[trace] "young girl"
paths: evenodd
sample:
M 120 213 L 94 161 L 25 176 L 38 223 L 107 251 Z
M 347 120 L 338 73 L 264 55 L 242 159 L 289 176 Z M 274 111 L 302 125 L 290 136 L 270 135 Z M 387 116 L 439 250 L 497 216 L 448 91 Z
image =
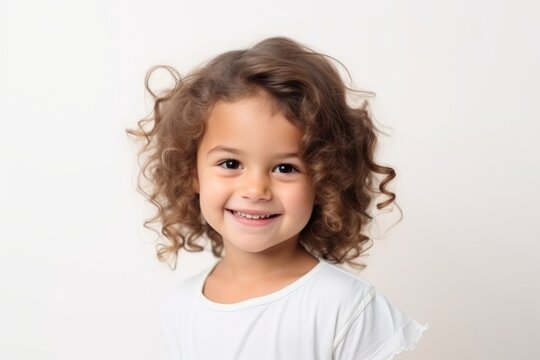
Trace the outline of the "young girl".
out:
M 127 132 L 147 140 L 140 153 L 145 156 L 141 174 L 152 184 L 149 192 L 139 188 L 158 209 L 157 215 L 144 224 L 159 221 L 167 243 L 158 245 L 158 258 L 163 261 L 176 256 L 179 250 L 202 251 L 207 238 L 218 261 L 212 267 L 180 284 L 163 302 L 161 313 L 170 359 L 310 359 L 352 359 L 389 360 L 402 351 L 412 349 L 427 327 L 404 315 L 369 283 L 336 266 L 341 263 L 353 264 L 371 240 L 364 232 L 372 217 L 367 212 L 378 191 L 372 187 L 379 173 L 386 176 L 379 184 L 379 191 L 389 198 L 376 206 L 381 209 L 394 202 L 395 195 L 385 187 L 395 176 L 394 169 L 375 164 L 376 132 L 365 105 L 357 108 L 347 104 L 347 89 L 329 58 L 287 38 L 269 38 L 248 49 L 225 52 L 181 79 L 174 69 L 165 66 L 176 78 L 176 87 L 161 97 L 150 92 L 148 81 L 153 68 L 147 74 L 146 87 L 156 100 L 152 116 L 139 122 L 139 129 Z

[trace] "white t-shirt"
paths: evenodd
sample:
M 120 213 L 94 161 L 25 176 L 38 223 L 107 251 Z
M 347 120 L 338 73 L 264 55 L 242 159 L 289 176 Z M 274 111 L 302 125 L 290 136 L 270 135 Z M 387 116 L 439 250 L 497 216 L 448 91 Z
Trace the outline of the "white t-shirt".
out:
M 416 343 L 428 326 L 420 324 L 405 315 L 369 283 L 330 263 L 321 260 L 312 270 L 291 284 L 273 293 L 232 304 L 222 304 L 214 302 L 205 297 L 202 291 L 204 282 L 214 266 L 183 282 L 162 301 L 161 310 L 163 330 L 170 360 L 186 359 L 191 360 L 311 360 L 320 359 L 389 360 L 402 351 L 414 349 Z

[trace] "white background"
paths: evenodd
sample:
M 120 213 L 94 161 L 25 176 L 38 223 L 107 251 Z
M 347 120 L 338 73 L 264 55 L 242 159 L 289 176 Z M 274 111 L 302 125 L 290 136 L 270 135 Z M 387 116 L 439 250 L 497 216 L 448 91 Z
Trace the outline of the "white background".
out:
M 163 295 L 184 278 L 210 264 L 210 254 L 181 254 L 176 273 L 157 261 L 154 252 L 155 234 L 143 228 L 141 222 L 155 211 L 135 190 L 137 170 L 134 148 L 123 131 L 150 112 L 150 97 L 145 94 L 143 83 L 146 70 L 154 64 L 172 64 L 182 73 L 222 51 L 249 46 L 268 36 L 286 35 L 339 59 L 350 69 L 355 87 L 376 92 L 372 107 L 377 120 L 391 136 L 382 138 L 380 158 L 399 173 L 393 185 L 405 219 L 374 242 L 363 275 L 404 312 L 430 326 L 414 352 L 405 354 L 399 359 L 537 359 L 540 292 L 538 277 L 539 140 L 539 6 L 533 1 L 285 1 L 85 1 L 12 1 L 1 2 L 0 147 L 0 359 L 158 359 L 162 346 L 157 307 Z M 393 215 L 383 215 L 380 224 L 395 222 Z

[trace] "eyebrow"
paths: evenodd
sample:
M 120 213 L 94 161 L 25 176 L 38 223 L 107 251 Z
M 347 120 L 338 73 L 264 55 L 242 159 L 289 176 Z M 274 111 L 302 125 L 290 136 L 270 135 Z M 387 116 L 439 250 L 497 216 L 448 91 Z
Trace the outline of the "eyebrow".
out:
M 212 153 L 219 152 L 226 152 L 231 153 L 237 155 L 242 155 L 243 153 L 244 152 L 240 150 L 235 148 L 219 145 L 214 147 L 207 152 L 207 156 L 211 155 Z M 296 152 L 286 152 L 284 153 L 280 153 L 275 156 L 277 158 L 294 158 L 292 157 L 300 158 L 299 154 Z

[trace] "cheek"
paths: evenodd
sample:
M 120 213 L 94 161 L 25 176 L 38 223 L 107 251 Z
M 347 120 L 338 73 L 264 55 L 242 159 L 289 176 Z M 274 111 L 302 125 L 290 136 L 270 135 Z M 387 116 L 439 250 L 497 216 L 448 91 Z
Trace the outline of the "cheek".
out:
M 288 189 L 283 195 L 283 197 L 287 203 L 287 207 L 296 214 L 300 217 L 306 217 L 308 221 L 311 214 L 314 204 L 314 192 L 311 187 L 307 186 L 300 186 Z
M 208 207 L 214 207 L 224 205 L 222 204 L 227 198 L 230 190 L 226 182 L 206 177 L 205 179 L 199 180 L 200 184 L 200 195 L 201 207 L 205 206 Z

